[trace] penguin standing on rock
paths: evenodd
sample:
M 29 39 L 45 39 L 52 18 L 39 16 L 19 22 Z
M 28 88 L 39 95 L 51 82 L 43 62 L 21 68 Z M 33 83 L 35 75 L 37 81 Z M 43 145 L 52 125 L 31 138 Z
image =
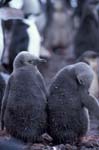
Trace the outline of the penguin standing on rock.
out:
M 41 135 L 45 132 L 46 128 L 46 101 L 47 93 L 46 88 L 43 77 L 42 76 L 38 70 L 36 66 L 38 63 L 43 61 L 42 59 L 36 58 L 31 54 L 29 52 L 23 51 L 18 54 L 15 59 L 13 65 L 14 69 L 9 79 L 5 92 L 2 105 L 1 116 L 1 128 L 4 129 L 4 125 L 5 126 L 8 133 L 13 136 L 26 142 L 38 142 L 40 138 Z
M 96 98 L 90 95 L 88 91 L 90 87 L 91 83 L 93 79 L 93 73 L 94 75 L 92 68 L 88 65 L 82 62 L 81 62 L 65 67 L 57 73 L 49 90 L 48 103 L 48 132 L 54 140 L 53 140 L 55 144 L 64 143 L 68 143 L 72 144 L 78 142 L 86 133 L 88 129 L 89 125 L 89 118 L 88 111 L 92 112 L 99 120 L 99 104 Z

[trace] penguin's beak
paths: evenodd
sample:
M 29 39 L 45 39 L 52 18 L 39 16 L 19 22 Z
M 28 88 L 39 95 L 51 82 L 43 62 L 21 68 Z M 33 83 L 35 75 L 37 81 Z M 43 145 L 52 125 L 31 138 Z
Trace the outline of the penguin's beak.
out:
M 46 63 L 47 61 L 45 59 L 37 58 L 34 60 L 34 65 L 38 65 L 42 63 Z

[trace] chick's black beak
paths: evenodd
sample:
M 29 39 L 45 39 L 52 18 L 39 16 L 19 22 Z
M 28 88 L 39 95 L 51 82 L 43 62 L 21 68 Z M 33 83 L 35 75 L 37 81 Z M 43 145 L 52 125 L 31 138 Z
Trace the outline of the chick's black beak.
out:
M 37 65 L 43 63 L 44 63 L 48 62 L 44 59 L 38 58 L 34 60 L 34 65 Z

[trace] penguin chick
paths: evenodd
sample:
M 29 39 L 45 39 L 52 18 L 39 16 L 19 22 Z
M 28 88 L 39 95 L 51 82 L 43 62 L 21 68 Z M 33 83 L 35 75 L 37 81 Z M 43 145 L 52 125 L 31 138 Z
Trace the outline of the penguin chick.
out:
M 18 54 L 15 59 L 13 65 L 14 70 L 13 71 L 9 79 L 5 92 L 3 99 L 1 114 L 1 128 L 4 129 L 4 125 L 5 126 L 8 133 L 13 136 L 26 142 L 37 142 L 39 141 L 39 137 L 45 132 L 46 128 L 46 101 L 47 93 L 45 84 L 44 80 L 42 76 L 36 67 L 37 63 L 42 61 L 44 60 L 35 57 L 31 54 L 29 52 L 23 51 Z
M 72 144 L 77 142 L 85 135 L 88 130 L 89 124 L 89 118 L 88 111 L 92 112 L 99 120 L 99 105 L 97 99 L 89 94 L 88 90 L 89 90 L 91 83 L 93 79 L 93 73 L 94 75 L 92 68 L 88 65 L 82 62 L 74 64 L 64 67 L 63 69 L 58 72 L 54 78 L 49 90 L 48 103 L 48 132 L 54 140 L 55 145 L 56 144 L 63 143 L 70 143 Z

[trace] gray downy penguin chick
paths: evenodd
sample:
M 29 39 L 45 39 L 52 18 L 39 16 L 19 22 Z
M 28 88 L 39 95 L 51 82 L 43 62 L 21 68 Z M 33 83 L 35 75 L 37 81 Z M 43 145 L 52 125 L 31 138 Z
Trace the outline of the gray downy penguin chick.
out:
M 50 85 L 48 100 L 48 132 L 52 137 L 54 139 L 54 143 L 56 144 L 63 143 L 70 143 L 72 144 L 78 142 L 86 133 L 88 129 L 89 125 L 89 119 L 88 110 L 90 110 L 99 120 L 99 106 L 98 102 L 96 98 L 90 95 L 88 91 L 90 86 L 93 79 L 93 71 L 91 67 L 85 63 L 81 62 L 73 65 L 68 65 L 70 66 L 65 67 L 57 73 L 53 81 L 51 87 Z
M 3 99 L 1 114 L 1 126 L 2 130 L 5 126 L 8 133 L 14 137 L 21 139 L 26 142 L 36 142 L 38 141 L 40 136 L 45 132 L 46 126 L 46 101 L 47 93 L 46 88 L 43 77 L 42 76 L 38 70 L 36 66 L 38 62 L 42 61 L 42 59 L 36 58 L 28 52 L 24 51 L 18 54 L 15 59 L 13 64 L 14 68 L 14 69 L 9 79 L 5 92 Z
M 91 85 L 89 91 L 91 94 L 98 98 L 99 96 L 99 71 L 98 66 L 99 68 L 98 64 L 99 65 L 98 63 L 99 55 L 97 52 L 91 51 L 87 51 L 85 52 L 79 57 L 77 61 L 80 62 L 84 62 L 90 65 L 94 71 L 94 77 Z

